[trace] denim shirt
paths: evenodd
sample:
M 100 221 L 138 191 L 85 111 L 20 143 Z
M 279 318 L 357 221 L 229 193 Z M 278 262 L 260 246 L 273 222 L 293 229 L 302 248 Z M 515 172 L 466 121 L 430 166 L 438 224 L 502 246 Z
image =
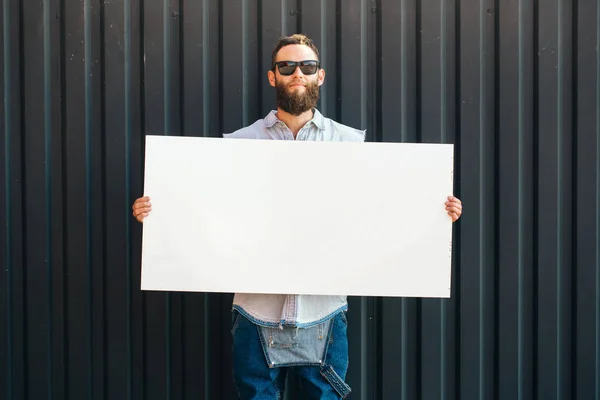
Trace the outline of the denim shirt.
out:
M 317 325 L 330 319 L 348 307 L 346 296 L 297 295 L 255 294 L 236 293 L 233 302 L 233 308 L 259 326 L 268 327 L 293 326 L 300 328 L 305 328 Z M 343 125 L 323 116 L 318 110 L 314 109 L 313 118 L 302 127 L 296 136 L 296 140 L 315 141 L 364 141 L 366 132 Z M 224 138 L 262 139 L 273 140 L 294 140 L 293 132 L 282 121 L 277 118 L 277 111 L 273 110 L 263 119 L 257 121 L 253 124 L 229 134 L 224 134 Z

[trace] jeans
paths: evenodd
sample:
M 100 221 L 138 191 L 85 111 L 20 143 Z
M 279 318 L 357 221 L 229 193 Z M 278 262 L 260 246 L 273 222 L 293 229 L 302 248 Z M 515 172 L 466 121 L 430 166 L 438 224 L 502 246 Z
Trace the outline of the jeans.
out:
M 325 400 L 334 399 L 344 399 L 350 392 L 350 387 L 344 382 L 348 365 L 348 354 L 347 325 L 345 312 L 341 312 L 332 319 L 325 349 L 325 356 L 320 365 L 297 365 L 293 366 L 269 367 L 265 354 L 265 339 L 261 334 L 260 328 L 238 312 L 233 310 L 233 375 L 238 395 L 241 400 L 278 400 L 283 398 L 286 376 L 288 369 L 294 369 L 308 398 Z M 283 329 L 297 329 L 287 327 Z M 314 327 L 308 329 L 318 329 Z

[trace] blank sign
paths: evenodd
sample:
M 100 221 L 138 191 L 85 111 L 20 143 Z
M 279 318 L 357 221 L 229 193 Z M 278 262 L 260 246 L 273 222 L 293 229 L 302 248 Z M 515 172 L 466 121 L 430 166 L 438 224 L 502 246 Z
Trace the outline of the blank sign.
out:
M 452 192 L 453 145 L 426 144 L 288 141 L 146 136 L 145 195 L 150 196 L 153 210 L 143 224 L 142 290 L 290 294 L 438 297 L 450 297 L 452 223 L 443 203 Z

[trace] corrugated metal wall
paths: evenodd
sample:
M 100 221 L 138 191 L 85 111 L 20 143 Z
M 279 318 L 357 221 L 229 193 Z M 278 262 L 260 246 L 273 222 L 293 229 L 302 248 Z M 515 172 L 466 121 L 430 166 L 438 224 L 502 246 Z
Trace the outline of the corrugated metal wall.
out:
M 0 155 L 0 399 L 226 399 L 233 398 L 230 369 L 230 295 L 142 293 L 139 289 L 141 228 L 130 216 L 131 201 L 142 194 L 144 134 L 217 136 L 259 119 L 274 106 L 274 94 L 266 79 L 272 46 L 278 36 L 299 31 L 315 38 L 327 73 L 320 109 L 331 118 L 367 130 L 370 141 L 448 142 L 456 144 L 456 192 L 464 202 L 466 212 L 455 228 L 453 291 L 451 300 L 351 298 L 350 313 L 351 364 L 348 378 L 355 399 L 600 399 L 600 1 L 594 0 L 43 0 L 36 2 L 2 0 L 0 40 Z M 288 399 L 303 398 L 293 389 Z

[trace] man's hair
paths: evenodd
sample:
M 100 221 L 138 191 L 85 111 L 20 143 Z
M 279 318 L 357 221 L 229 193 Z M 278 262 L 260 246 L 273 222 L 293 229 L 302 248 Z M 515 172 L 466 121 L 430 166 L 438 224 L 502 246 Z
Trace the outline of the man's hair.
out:
M 275 62 L 277 54 L 283 47 L 290 45 L 305 45 L 309 47 L 316 55 L 318 62 L 319 56 L 319 52 L 317 48 L 314 44 L 312 40 L 306 36 L 302 34 L 295 34 L 279 38 L 273 50 L 272 55 L 272 59 L 271 68 L 275 67 Z

